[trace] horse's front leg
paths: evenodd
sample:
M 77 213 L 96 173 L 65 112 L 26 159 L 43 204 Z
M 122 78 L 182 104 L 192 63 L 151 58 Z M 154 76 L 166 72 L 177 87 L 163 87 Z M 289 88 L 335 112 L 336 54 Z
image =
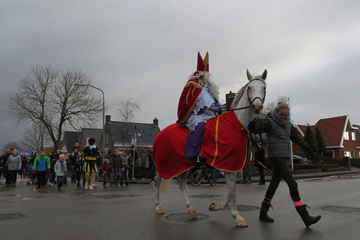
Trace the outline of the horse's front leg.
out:
M 165 213 L 160 204 L 159 198 L 160 196 L 160 191 L 159 193 L 161 182 L 161 178 L 159 174 L 157 172 L 155 178 L 154 176 L 155 188 L 155 199 L 156 213 L 159 214 L 163 214 Z
M 189 196 L 187 185 L 187 177 L 189 173 L 189 171 L 187 171 L 179 175 L 178 176 L 178 182 L 180 190 L 181 190 L 186 201 L 186 205 L 189 209 L 188 213 L 191 215 L 196 216 L 197 216 L 197 213 L 194 206 L 192 201 Z
M 231 213 L 232 217 L 236 220 L 236 225 L 239 227 L 246 227 L 248 226 L 246 222 L 240 215 L 237 209 L 236 202 L 236 173 L 225 172 L 225 177 L 227 186 L 228 194 L 224 202 L 222 202 L 218 204 L 214 203 L 210 205 L 209 210 L 212 211 L 223 210 L 228 204 L 230 201 L 231 209 Z

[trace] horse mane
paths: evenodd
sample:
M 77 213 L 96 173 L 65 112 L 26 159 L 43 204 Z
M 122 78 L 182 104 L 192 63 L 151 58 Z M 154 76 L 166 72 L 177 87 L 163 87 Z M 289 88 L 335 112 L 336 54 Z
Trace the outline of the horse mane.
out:
M 254 79 L 250 81 L 239 90 L 236 94 L 234 98 L 233 102 L 231 106 L 232 109 L 236 108 L 244 93 L 246 89 L 251 82 L 255 80 L 259 80 L 266 85 L 266 83 L 261 77 L 261 75 L 256 75 L 258 76 L 254 76 Z

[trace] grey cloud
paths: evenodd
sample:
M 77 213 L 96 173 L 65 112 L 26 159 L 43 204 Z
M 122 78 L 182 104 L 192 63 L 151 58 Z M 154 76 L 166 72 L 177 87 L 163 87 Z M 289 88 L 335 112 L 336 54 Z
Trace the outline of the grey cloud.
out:
M 360 116 L 355 110 L 360 99 L 356 91 L 360 84 L 357 80 L 359 52 L 358 15 L 359 3 L 355 1 L 227 1 L 223 2 L 213 1 L 166 1 L 91 1 L 84 5 L 82 1 L 36 1 L 26 2 L 10 1 L 3 3 L 0 12 L 0 33 L 3 37 L 0 42 L 0 80 L 2 84 L 1 94 L 3 100 L 0 104 L 2 126 L 0 130 L 1 136 L 10 135 L 9 116 L 2 111 L 7 107 L 4 93 L 16 91 L 18 81 L 27 74 L 32 66 L 50 66 L 64 70 L 68 68 L 80 69 L 93 78 L 93 84 L 103 89 L 106 95 L 107 113 L 117 118 L 116 110 L 121 99 L 132 97 L 140 102 L 141 110 L 135 121 L 152 122 L 153 117 L 158 117 L 161 129 L 176 121 L 178 98 L 190 73 L 196 69 L 197 51 L 204 55 L 208 51 L 210 55 L 210 71 L 221 88 L 221 102 L 230 90 L 234 92 L 247 83 L 246 68 L 253 73 L 262 73 L 265 68 L 269 70 L 267 101 L 275 101 L 278 96 L 289 96 L 293 107 L 292 117 L 296 123 L 309 122 L 313 124 L 320 118 L 349 114 L 353 123 L 360 123 Z M 21 136 L 21 130 L 16 130 L 16 136 Z M 0 144 L 6 144 L 2 137 Z

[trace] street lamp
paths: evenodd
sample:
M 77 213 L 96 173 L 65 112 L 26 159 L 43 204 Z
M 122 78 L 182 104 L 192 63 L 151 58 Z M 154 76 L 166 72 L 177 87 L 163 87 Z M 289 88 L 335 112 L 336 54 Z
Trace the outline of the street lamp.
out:
M 134 175 L 134 170 L 136 159 L 136 154 L 135 150 L 136 144 L 136 126 L 134 126 L 134 142 L 133 157 L 133 163 L 132 176 L 132 180 L 135 180 L 136 179 Z
M 82 86 L 91 87 L 96 89 L 102 92 L 103 96 L 103 141 L 102 143 L 103 147 L 102 145 L 103 150 L 102 159 L 102 163 L 104 163 L 105 149 L 105 137 L 106 139 L 105 132 L 105 100 L 104 95 L 105 97 L 104 93 L 101 89 L 91 85 L 83 83 L 75 83 L 76 86 Z

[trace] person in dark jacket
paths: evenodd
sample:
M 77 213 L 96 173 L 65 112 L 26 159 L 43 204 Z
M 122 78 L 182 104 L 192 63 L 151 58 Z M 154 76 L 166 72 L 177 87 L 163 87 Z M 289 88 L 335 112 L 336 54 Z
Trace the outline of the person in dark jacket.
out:
M 35 159 L 38 155 L 40 153 L 36 152 L 35 152 L 31 158 L 29 162 L 29 165 L 33 165 Z
M 131 146 L 130 149 L 129 155 L 130 159 L 128 167 L 129 167 L 129 179 L 131 180 L 135 178 L 136 177 L 131 174 L 133 174 L 132 170 L 136 165 L 139 159 L 138 153 L 134 150 L 134 146 Z
M 114 184 L 114 186 L 118 186 L 118 183 L 121 178 L 121 170 L 123 167 L 121 155 L 120 151 L 117 149 L 115 150 L 115 154 L 116 155 L 112 156 L 111 164 L 111 168 L 114 174 L 113 180 Z
M 57 161 L 54 157 L 55 156 L 51 156 L 49 157 L 50 159 L 50 173 L 48 174 L 49 178 L 48 177 L 49 183 L 49 187 L 52 187 L 55 181 L 55 165 Z
M 142 150 L 141 152 L 141 156 L 139 162 L 139 167 L 142 171 L 142 176 L 141 181 L 145 181 L 147 180 L 146 178 L 146 174 L 147 164 L 148 158 L 146 153 L 145 150 Z
M 155 175 L 156 177 L 156 169 L 155 164 L 152 157 L 152 149 L 151 151 L 148 158 L 149 160 L 149 166 L 152 172 L 152 178 L 150 182 L 153 182 L 154 180 Z
M 4 166 L 3 163 L 3 159 L 4 155 L 3 154 L 0 158 L 0 180 L 1 178 L 1 174 L 2 176 Z M 0 184 L 1 186 L 1 181 Z
M 77 188 L 80 189 L 81 189 L 80 181 L 82 173 L 83 165 L 83 163 L 82 158 L 80 153 L 77 154 L 79 155 L 75 155 L 73 156 L 77 158 L 76 159 L 74 165 L 74 172 L 76 176 L 77 184 Z
M 10 174 L 8 172 L 7 161 L 10 155 L 11 157 L 12 153 L 12 149 L 6 149 L 6 153 L 3 157 L 3 176 L 6 180 L 6 185 L 10 185 Z
M 41 150 L 39 155 L 35 158 L 33 166 L 33 174 L 37 173 L 36 174 L 37 176 L 38 192 L 41 192 L 42 188 L 43 190 L 46 183 L 46 173 L 50 173 L 50 168 L 51 168 L 50 164 L 50 160 L 48 156 L 46 155 L 44 150 Z
M 79 155 L 79 149 L 74 147 L 74 149 L 69 158 L 70 160 L 70 165 L 71 165 L 70 167 L 72 172 L 71 177 L 71 183 L 76 183 L 77 175 L 75 169 L 74 171 L 75 167 L 75 164 Z
M 249 127 L 252 133 L 258 134 L 266 132 L 268 143 L 268 155 L 273 167 L 273 171 L 270 183 L 261 206 L 259 219 L 268 222 L 274 222 L 274 219 L 270 218 L 267 213 L 271 205 L 271 201 L 280 183 L 281 179 L 284 179 L 289 188 L 291 198 L 296 209 L 306 226 L 307 227 L 319 221 L 322 216 L 315 216 L 317 217 L 310 216 L 306 209 L 306 205 L 302 203 L 298 190 L 298 186 L 292 175 L 287 162 L 290 157 L 290 140 L 300 146 L 311 155 L 313 155 L 312 149 L 310 147 L 297 133 L 295 127 L 291 124 L 289 115 L 290 109 L 287 103 L 279 102 L 275 109 L 270 112 L 264 120 L 252 121 L 249 123 Z
M 21 156 L 22 166 L 21 165 L 21 170 L 20 175 L 21 173 L 21 178 L 25 178 L 26 176 L 26 172 L 28 165 L 28 160 L 24 152 Z
M 78 152 L 80 150 L 79 143 L 75 143 L 73 149 L 72 150 L 74 153 L 75 149 L 78 149 Z

